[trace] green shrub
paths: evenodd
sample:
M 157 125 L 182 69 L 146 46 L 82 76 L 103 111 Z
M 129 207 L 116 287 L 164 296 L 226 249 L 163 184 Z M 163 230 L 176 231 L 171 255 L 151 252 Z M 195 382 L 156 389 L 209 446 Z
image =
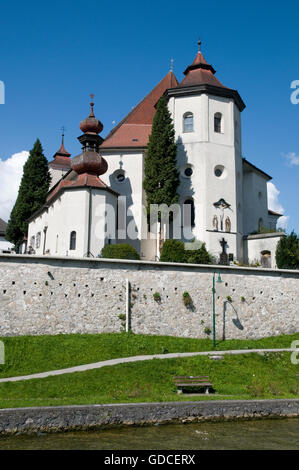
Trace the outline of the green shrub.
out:
M 212 334 L 211 333 L 211 329 L 208 327 L 207 326 L 204 330 L 204 333 L 208 335 Z
M 136 249 L 129 244 L 123 243 L 119 243 L 121 244 L 114 244 L 108 245 L 108 244 L 104 246 L 101 252 L 101 256 L 104 258 L 123 259 L 128 259 L 137 260 L 141 259 Z
M 189 243 L 184 244 L 184 243 L 178 240 L 166 240 L 163 245 L 161 253 L 160 261 L 169 262 L 187 263 L 202 264 L 211 264 L 213 260 L 212 256 L 210 254 L 206 249 L 205 243 L 195 240 Z
M 153 295 L 153 297 L 156 302 L 160 302 L 161 301 L 161 297 L 159 293 L 157 292 L 156 291 Z
M 184 243 L 178 240 L 169 239 L 164 242 L 161 253 L 160 261 L 169 262 L 173 262 L 182 263 L 186 262 L 186 258 L 185 254 Z
M 200 242 L 200 241 L 195 240 L 189 244 L 187 244 L 188 248 L 185 252 L 186 256 L 186 262 L 196 264 L 211 264 L 213 260 L 212 257 L 208 251 L 207 251 L 205 243 Z

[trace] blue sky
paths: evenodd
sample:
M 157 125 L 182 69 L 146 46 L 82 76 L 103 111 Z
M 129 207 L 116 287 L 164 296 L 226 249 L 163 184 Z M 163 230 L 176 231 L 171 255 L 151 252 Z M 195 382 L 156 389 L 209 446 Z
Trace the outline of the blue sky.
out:
M 298 43 L 299 35 L 298 21 L 299 5 L 288 1 L 279 4 L 268 1 L 252 1 L 245 6 L 239 1 L 214 1 L 209 5 L 202 1 L 179 2 L 175 1 L 88 1 L 74 1 L 28 2 L 14 1 L 0 6 L 0 80 L 6 84 L 5 104 L 0 106 L 0 157 L 3 163 L 14 154 L 31 149 L 36 138 L 40 138 L 47 158 L 51 159 L 60 144 L 61 125 L 66 127 L 65 146 L 72 155 L 79 153 L 80 145 L 76 138 L 80 134 L 79 123 L 89 112 L 89 93 L 95 93 L 95 113 L 104 125 L 103 137 L 110 131 L 113 121 L 117 122 L 150 91 L 169 70 L 170 58 L 174 58 L 174 71 L 178 79 L 182 80 L 184 68 L 193 61 L 197 49 L 197 37 L 201 36 L 203 54 L 217 71 L 217 76 L 224 85 L 237 89 L 247 106 L 242 115 L 243 155 L 251 162 L 273 176 L 276 193 L 276 208 L 282 207 L 289 218 L 287 229 L 299 232 L 298 204 L 299 144 L 298 134 L 299 106 L 290 103 L 291 81 L 299 79 Z

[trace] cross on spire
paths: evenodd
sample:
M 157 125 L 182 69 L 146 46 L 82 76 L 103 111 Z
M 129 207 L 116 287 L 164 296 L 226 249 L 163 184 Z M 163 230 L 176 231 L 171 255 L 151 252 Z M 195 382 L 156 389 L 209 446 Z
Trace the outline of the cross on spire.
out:
M 88 117 L 94 117 L 94 113 L 93 109 L 94 105 L 94 101 L 93 103 L 94 97 L 95 96 L 92 92 L 90 95 L 91 101 L 90 105 L 91 107 L 90 116 Z
M 62 131 L 62 145 L 64 145 L 64 133 L 66 129 L 64 125 L 63 125 L 60 130 Z
M 199 53 L 200 51 L 200 47 L 202 43 L 201 39 L 200 38 L 199 36 L 198 41 L 197 43 L 199 47 Z

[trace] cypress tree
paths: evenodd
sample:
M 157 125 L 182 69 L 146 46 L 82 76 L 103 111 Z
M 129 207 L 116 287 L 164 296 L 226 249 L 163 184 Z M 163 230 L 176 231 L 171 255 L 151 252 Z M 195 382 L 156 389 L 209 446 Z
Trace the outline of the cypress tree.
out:
M 28 226 L 28 218 L 46 202 L 46 198 L 49 188 L 51 177 L 48 168 L 48 162 L 43 153 L 41 142 L 37 139 L 23 168 L 23 174 L 19 189 L 17 198 L 9 219 L 6 232 L 6 236 L 8 240 L 15 244 L 16 250 L 22 240 L 23 236 L 27 234 Z
M 149 138 L 148 151 L 145 160 L 145 165 L 144 169 L 145 175 L 143 185 L 146 194 L 147 210 L 149 216 L 151 204 L 165 204 L 170 205 L 178 202 L 178 198 L 177 189 L 180 183 L 176 160 L 177 152 L 177 146 L 175 142 L 175 133 L 172 119 L 168 109 L 166 97 L 164 95 L 158 100 L 156 112 L 153 120 L 152 131 Z M 161 216 L 159 213 L 159 220 L 161 220 Z
M 299 238 L 293 230 L 290 234 L 281 238 L 277 245 L 276 252 L 276 261 L 278 269 L 299 269 Z

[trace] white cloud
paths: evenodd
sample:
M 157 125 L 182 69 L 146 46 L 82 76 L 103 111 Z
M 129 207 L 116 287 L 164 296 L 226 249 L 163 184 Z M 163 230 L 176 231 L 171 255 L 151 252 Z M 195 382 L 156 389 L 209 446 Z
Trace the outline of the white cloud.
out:
M 23 172 L 23 167 L 28 157 L 29 152 L 24 150 L 19 153 L 14 154 L 6 160 L 0 160 L 0 217 L 6 221 L 9 219 L 9 216 L 14 204 L 17 197 L 19 187 Z
M 299 165 L 299 156 L 296 155 L 295 152 L 290 152 L 287 154 L 283 154 L 284 157 L 288 160 L 288 164 L 291 166 L 295 166 Z
M 278 199 L 280 192 L 272 182 L 268 182 L 267 184 L 268 200 L 268 208 L 273 211 L 282 214 L 284 214 L 285 211 Z M 277 224 L 277 228 L 281 228 L 285 230 L 287 226 L 289 220 L 289 216 L 284 215 L 278 219 Z
M 278 219 L 277 224 L 277 228 L 282 228 L 280 229 L 286 230 L 287 228 L 288 222 L 289 220 L 289 216 L 282 216 Z

